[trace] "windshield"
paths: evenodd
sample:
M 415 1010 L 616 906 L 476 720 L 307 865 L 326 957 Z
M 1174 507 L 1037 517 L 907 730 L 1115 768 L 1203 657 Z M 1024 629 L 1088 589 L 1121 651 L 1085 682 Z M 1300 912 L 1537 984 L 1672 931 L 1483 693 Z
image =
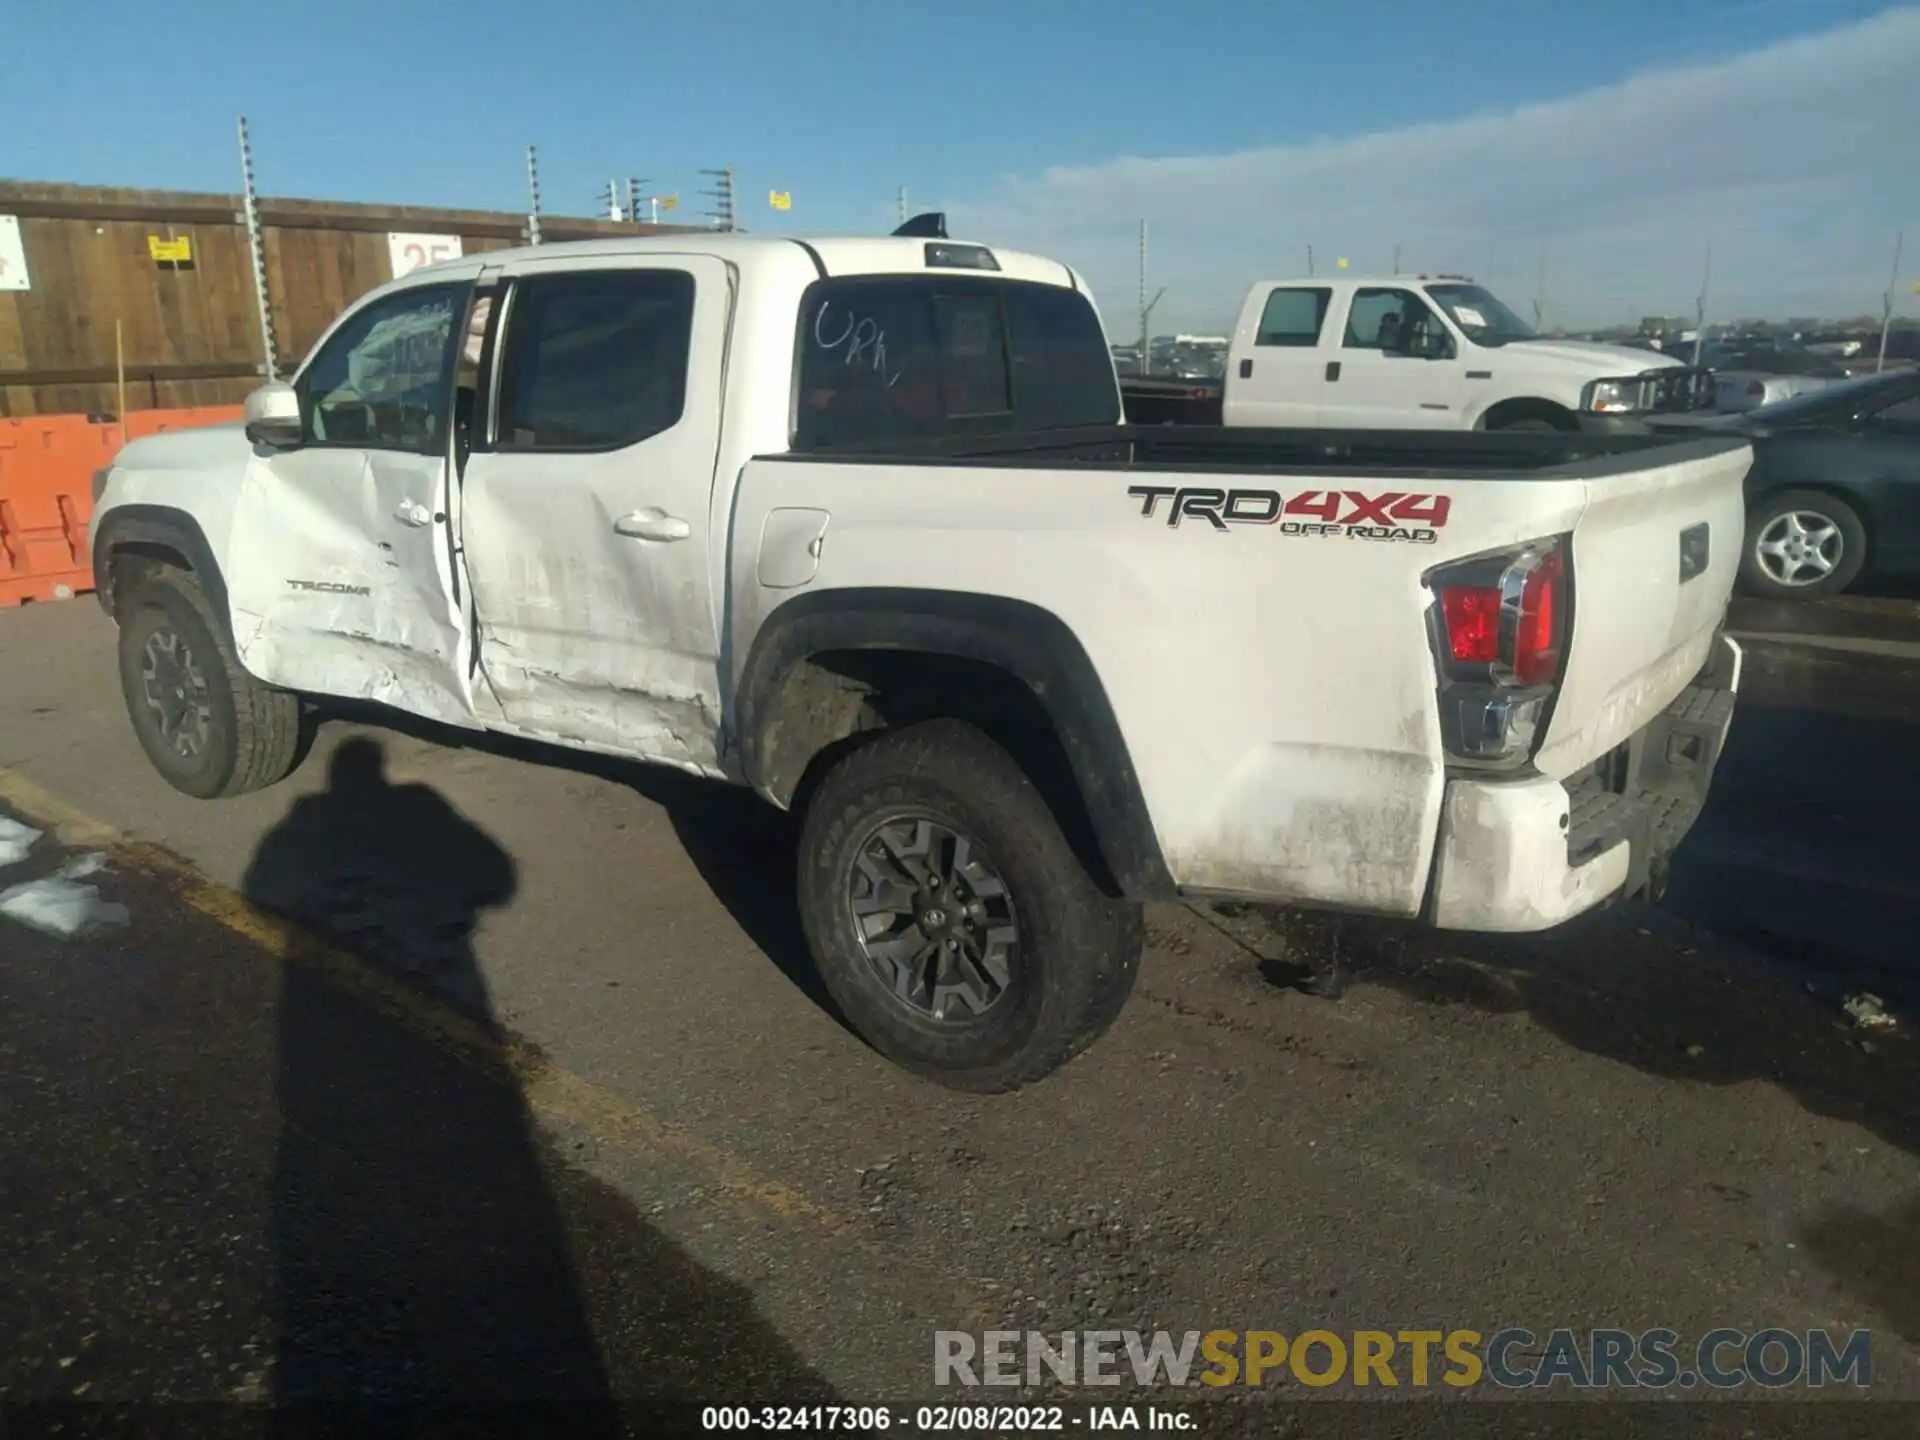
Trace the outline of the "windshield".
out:
M 1440 283 L 1427 286 L 1427 293 L 1443 307 L 1449 317 L 1470 340 L 1482 346 L 1499 346 L 1511 341 L 1539 338 L 1537 332 L 1482 286 L 1463 283 Z
M 1848 413 L 1883 396 L 1884 392 L 1904 390 L 1915 384 L 1911 374 L 1874 375 L 1832 384 L 1796 397 L 1757 408 L 1747 413 L 1750 420 L 1773 424 L 1792 424 L 1821 419 L 1831 415 Z

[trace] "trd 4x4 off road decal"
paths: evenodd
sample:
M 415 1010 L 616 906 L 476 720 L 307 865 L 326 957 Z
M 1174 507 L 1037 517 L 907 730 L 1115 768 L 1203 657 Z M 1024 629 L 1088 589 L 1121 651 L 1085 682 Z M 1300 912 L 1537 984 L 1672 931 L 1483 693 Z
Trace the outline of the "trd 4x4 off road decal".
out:
M 1172 529 L 1189 520 L 1203 521 L 1222 533 L 1235 525 L 1277 526 L 1283 535 L 1340 536 L 1365 540 L 1434 543 L 1449 517 L 1451 498 L 1442 494 L 1387 492 L 1371 495 L 1353 491 L 1304 491 L 1290 498 L 1275 490 L 1188 487 L 1132 486 L 1126 493 L 1141 500 L 1141 517 L 1154 519 L 1161 501 L 1166 501 L 1165 522 Z

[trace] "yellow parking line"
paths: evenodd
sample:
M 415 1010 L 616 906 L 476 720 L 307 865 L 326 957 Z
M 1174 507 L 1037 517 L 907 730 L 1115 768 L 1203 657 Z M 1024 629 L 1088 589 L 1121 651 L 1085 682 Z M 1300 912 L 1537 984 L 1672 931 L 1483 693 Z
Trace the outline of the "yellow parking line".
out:
M 469 1063 L 504 1074 L 520 1086 L 531 1108 L 552 1122 L 580 1128 L 606 1144 L 686 1162 L 705 1174 L 711 1189 L 786 1218 L 806 1221 L 835 1235 L 851 1231 L 849 1220 L 675 1125 L 651 1115 L 580 1076 L 552 1066 L 530 1047 L 497 1037 L 471 1018 L 390 978 L 366 962 L 325 942 L 313 933 L 262 910 L 158 846 L 135 841 L 16 772 L 0 767 L 0 800 L 70 845 L 112 847 L 127 865 L 165 880 L 187 906 L 243 939 L 268 958 L 309 967 Z

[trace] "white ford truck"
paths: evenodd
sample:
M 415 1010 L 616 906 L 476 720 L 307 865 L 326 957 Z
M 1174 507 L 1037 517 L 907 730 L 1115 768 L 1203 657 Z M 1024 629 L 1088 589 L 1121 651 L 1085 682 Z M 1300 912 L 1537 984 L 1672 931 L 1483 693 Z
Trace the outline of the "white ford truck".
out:
M 99 598 L 119 626 L 120 677 L 134 732 L 161 775 L 188 795 L 226 796 L 277 782 L 299 759 L 302 716 L 333 697 L 376 702 L 429 720 L 677 767 L 804 811 L 798 866 L 804 928 L 822 977 L 858 1032 L 896 1062 L 957 1088 L 1006 1090 L 1051 1073 L 1104 1030 L 1131 989 L 1142 947 L 1141 901 L 1193 895 L 1336 908 L 1472 930 L 1535 930 L 1652 887 L 1701 803 L 1731 716 L 1740 651 L 1720 630 L 1740 552 L 1748 445 L 1739 439 L 1128 428 L 1100 319 L 1079 275 L 1053 260 L 940 238 L 798 239 L 686 234 L 492 252 L 417 271 L 366 295 L 333 324 L 291 380 L 255 392 L 244 423 L 139 440 L 98 477 L 92 543 Z
M 1461 276 L 1406 275 L 1380 278 L 1313 278 L 1259 282 L 1248 291 L 1232 336 L 1220 385 L 1130 382 L 1127 397 L 1130 418 L 1143 422 L 1223 423 L 1232 426 L 1606 433 L 1635 426 L 1650 416 L 1704 410 L 1716 403 L 1714 376 L 1669 356 L 1622 346 L 1541 337 L 1485 287 Z

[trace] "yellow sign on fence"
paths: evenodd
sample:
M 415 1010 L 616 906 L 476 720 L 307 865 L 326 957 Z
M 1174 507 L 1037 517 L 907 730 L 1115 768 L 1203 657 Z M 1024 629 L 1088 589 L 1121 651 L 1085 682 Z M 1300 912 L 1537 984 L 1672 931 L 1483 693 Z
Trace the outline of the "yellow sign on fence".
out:
M 772 209 L 784 211 L 790 210 L 791 206 L 790 192 L 776 191 L 769 191 L 769 203 Z
M 190 263 L 192 259 L 191 238 L 183 236 L 176 239 L 164 239 L 160 236 L 151 234 L 147 237 L 151 259 L 161 263 Z
M 676 209 L 678 204 L 678 196 L 676 194 L 658 198 L 658 210 L 669 211 Z

